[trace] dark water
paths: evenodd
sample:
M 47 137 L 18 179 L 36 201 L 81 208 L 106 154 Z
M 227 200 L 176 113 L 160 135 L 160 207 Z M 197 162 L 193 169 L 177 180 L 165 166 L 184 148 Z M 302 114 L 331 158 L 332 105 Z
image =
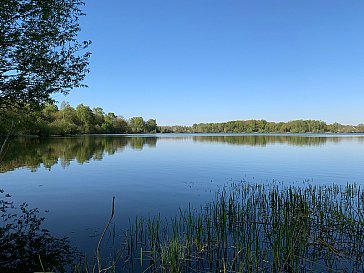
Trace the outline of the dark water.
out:
M 271 183 L 275 180 L 281 183 L 286 183 L 339 184 L 353 183 L 364 184 L 364 135 L 143 135 L 141 136 L 90 136 L 40 139 L 36 138 L 22 138 L 13 141 L 0 168 L 0 187 L 10 194 L 17 203 L 27 201 L 31 207 L 38 207 L 41 211 L 50 210 L 45 214 L 47 227 L 57 236 L 69 236 L 74 244 L 90 252 L 95 248 L 97 239 L 110 213 L 112 196 L 116 197 L 116 210 L 115 227 L 119 230 L 127 226 L 128 221 L 136 216 L 152 216 L 160 212 L 162 216 L 174 215 L 190 203 L 198 205 L 209 201 L 217 190 L 224 184 L 242 180 L 255 183 Z

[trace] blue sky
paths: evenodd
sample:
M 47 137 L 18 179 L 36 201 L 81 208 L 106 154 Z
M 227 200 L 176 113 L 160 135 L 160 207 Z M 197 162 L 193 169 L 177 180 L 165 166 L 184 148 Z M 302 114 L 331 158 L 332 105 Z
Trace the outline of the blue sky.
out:
M 156 118 L 159 125 L 170 125 L 177 124 L 188 125 L 201 122 L 218 122 L 241 119 L 265 119 L 269 121 L 285 121 L 295 119 L 318 119 L 326 121 L 356 124 L 364 122 L 364 1 L 306 0 L 297 1 L 287 0 L 162 0 L 87 0 L 84 10 L 87 14 L 81 21 L 82 32 L 79 38 L 92 40 L 90 66 L 91 71 L 85 82 L 90 88 L 73 90 L 68 96 L 56 95 L 55 100 L 68 100 L 72 106 L 83 103 L 92 107 L 101 106 L 105 112 L 113 112 L 125 117 L 142 116 L 147 119 Z

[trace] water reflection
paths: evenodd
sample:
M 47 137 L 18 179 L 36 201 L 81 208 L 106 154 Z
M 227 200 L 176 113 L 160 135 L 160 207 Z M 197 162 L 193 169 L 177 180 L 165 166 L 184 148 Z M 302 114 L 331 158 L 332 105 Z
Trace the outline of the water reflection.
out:
M 18 209 L 14 205 L 9 194 L 5 194 L 3 190 L 0 190 L 0 212 L 2 220 L 2 225 L 0 225 L 0 271 L 6 273 L 6 272 L 13 273 L 20 272 L 24 273 L 29 272 L 42 272 L 46 271 L 61 272 L 65 272 L 79 255 L 75 248 L 71 246 L 67 238 L 58 238 L 53 236 L 49 230 L 43 228 L 44 217 L 40 216 L 38 209 L 30 209 L 26 203 L 21 204 Z
M 67 167 L 71 161 L 75 161 L 80 164 L 84 164 L 93 160 L 102 160 L 105 155 L 112 155 L 128 147 L 133 149 L 142 150 L 145 145 L 152 148 L 156 146 L 157 137 L 137 137 L 84 136 L 80 137 L 58 138 L 49 138 L 45 139 L 35 138 L 19 138 L 12 141 L 4 158 L 3 162 L 0 163 L 0 172 L 5 172 L 17 169 L 25 166 L 35 172 L 42 165 L 50 171 L 51 167 L 59 163 L 63 167 Z
M 151 148 L 155 148 L 158 141 L 191 141 L 201 143 L 222 143 L 236 145 L 259 146 L 263 146 L 275 144 L 283 144 L 297 146 L 321 146 L 330 143 L 338 143 L 344 140 L 347 141 L 354 140 L 363 143 L 364 139 L 364 135 L 350 136 L 304 135 L 169 135 L 139 136 L 107 136 L 84 136 L 60 138 L 45 138 L 47 139 L 26 137 L 16 139 L 12 141 L 4 159 L 0 164 L 0 172 L 7 172 L 18 168 L 25 167 L 35 171 L 42 166 L 50 170 L 52 166 L 59 164 L 64 168 L 70 165 L 71 160 L 81 164 L 96 160 L 103 160 L 105 155 L 112 155 L 118 152 L 122 152 L 126 147 L 137 150 L 142 150 L 145 146 Z
M 296 146 L 319 146 L 324 145 L 328 142 L 333 143 L 338 143 L 342 141 L 342 137 L 311 136 L 293 135 L 252 135 L 238 136 L 225 135 L 221 136 L 201 136 L 193 137 L 193 140 L 197 142 L 203 142 L 224 143 L 236 145 L 261 146 L 265 146 L 271 144 L 286 144 Z

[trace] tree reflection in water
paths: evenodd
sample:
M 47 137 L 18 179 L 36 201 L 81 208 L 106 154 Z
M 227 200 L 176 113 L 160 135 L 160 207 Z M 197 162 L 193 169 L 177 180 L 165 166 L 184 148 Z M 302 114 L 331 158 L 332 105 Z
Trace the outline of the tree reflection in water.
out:
M 71 161 L 77 161 L 80 165 L 95 160 L 102 160 L 105 155 L 112 155 L 123 150 L 127 147 L 134 149 L 141 150 L 146 145 L 149 147 L 156 147 L 157 137 L 131 137 L 109 136 L 82 136 L 80 137 L 50 138 L 45 139 L 34 137 L 32 138 L 28 137 L 18 138 L 11 141 L 9 148 L 3 160 L 0 165 L 0 172 L 5 172 L 17 169 L 25 166 L 35 172 L 42 165 L 49 170 L 54 165 L 59 164 L 63 167 L 67 167 Z
M 59 164 L 63 167 L 69 166 L 72 160 L 82 164 L 95 160 L 103 160 L 105 155 L 112 155 L 123 150 L 128 147 L 135 150 L 141 150 L 145 147 L 151 148 L 155 148 L 157 141 L 185 141 L 202 142 L 219 143 L 232 145 L 261 146 L 276 144 L 280 144 L 298 146 L 319 146 L 328 143 L 339 143 L 346 137 L 340 137 L 317 135 L 225 135 L 190 135 L 157 135 L 153 136 L 149 135 L 139 136 L 103 135 L 92 135 L 68 137 L 56 137 L 48 138 L 26 137 L 18 138 L 11 141 L 9 148 L 3 160 L 0 164 L 0 173 L 14 170 L 18 168 L 25 167 L 35 171 L 42 166 L 50 170 L 54 165 Z M 364 137 L 358 137 L 359 141 L 363 141 Z

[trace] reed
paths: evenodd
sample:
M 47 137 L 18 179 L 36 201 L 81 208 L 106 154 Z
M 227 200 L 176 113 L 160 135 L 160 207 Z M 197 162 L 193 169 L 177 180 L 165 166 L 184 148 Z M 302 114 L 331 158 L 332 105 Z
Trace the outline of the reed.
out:
M 212 202 L 196 209 L 190 206 L 171 219 L 162 219 L 160 215 L 147 219 L 137 218 L 134 222 L 130 222 L 130 227 L 125 236 L 127 246 L 120 265 L 120 272 L 364 272 L 364 193 L 358 185 L 350 184 L 343 186 L 308 186 L 302 187 L 290 186 L 286 187 L 274 185 L 255 185 L 244 183 L 234 183 L 218 192 Z

